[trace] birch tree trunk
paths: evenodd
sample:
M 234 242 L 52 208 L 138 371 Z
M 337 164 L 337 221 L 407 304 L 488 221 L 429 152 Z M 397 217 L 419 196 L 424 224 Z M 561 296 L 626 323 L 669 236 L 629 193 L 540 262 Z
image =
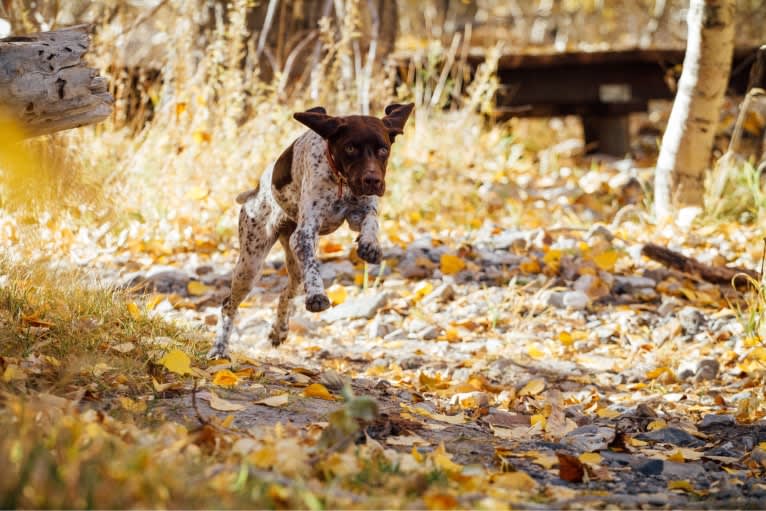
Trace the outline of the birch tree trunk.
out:
M 663 137 L 655 174 L 655 214 L 658 221 L 665 221 L 672 215 L 674 207 L 702 205 L 705 173 L 709 165 L 715 132 L 730 72 L 734 43 L 734 22 L 735 0 L 691 0 L 687 18 L 688 36 L 683 68 L 668 125 Z

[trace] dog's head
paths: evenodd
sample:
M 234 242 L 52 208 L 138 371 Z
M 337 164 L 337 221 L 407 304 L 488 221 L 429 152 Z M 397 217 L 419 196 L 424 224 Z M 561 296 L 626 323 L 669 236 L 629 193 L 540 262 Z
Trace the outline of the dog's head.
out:
M 295 113 L 294 118 L 311 129 L 325 139 L 338 170 L 347 181 L 352 193 L 359 196 L 366 195 L 375 195 L 382 196 L 385 190 L 385 174 L 391 146 L 396 136 L 402 134 L 404 126 L 415 105 L 411 104 L 390 104 L 385 109 L 385 116 L 381 118 L 358 115 L 336 117 L 328 115 L 323 107 L 317 107 L 304 112 Z

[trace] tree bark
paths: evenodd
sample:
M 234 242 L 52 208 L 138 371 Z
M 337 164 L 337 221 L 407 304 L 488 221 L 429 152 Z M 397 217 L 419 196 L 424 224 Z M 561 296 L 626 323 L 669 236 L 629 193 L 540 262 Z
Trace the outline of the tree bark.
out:
M 86 66 L 82 59 L 89 46 L 88 26 L 80 25 L 54 31 L 0 39 L 0 107 L 18 121 L 28 136 L 36 136 L 99 122 L 111 115 L 113 98 L 108 92 L 106 79 L 98 75 L 97 71 Z
M 735 0 L 691 0 L 687 18 L 688 28 L 687 46 L 681 77 L 666 131 L 663 137 L 655 175 L 655 213 L 658 220 L 663 221 L 671 216 L 675 206 L 702 205 L 705 172 L 709 165 L 715 132 L 730 72 L 734 43 L 734 18 Z

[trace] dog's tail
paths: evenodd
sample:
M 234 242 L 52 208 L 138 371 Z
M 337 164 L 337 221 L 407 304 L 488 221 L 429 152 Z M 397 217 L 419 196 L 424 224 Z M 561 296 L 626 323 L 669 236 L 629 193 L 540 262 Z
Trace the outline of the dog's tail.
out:
M 259 191 L 259 183 L 254 189 L 244 192 L 243 192 L 236 196 L 236 202 L 239 204 L 243 204 L 252 197 L 256 196 Z

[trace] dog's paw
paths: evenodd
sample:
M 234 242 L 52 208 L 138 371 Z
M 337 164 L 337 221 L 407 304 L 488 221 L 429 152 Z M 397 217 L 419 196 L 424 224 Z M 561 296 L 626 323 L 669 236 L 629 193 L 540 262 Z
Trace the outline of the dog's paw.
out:
M 269 334 L 269 339 L 272 347 L 277 348 L 286 340 L 287 336 L 287 332 L 280 332 L 274 329 L 272 329 Z
M 322 294 L 314 294 L 306 297 L 305 305 L 307 310 L 311 312 L 322 312 L 330 307 L 330 300 L 326 295 Z
M 382 258 L 382 250 L 378 242 L 375 241 L 371 243 L 359 242 L 357 249 L 357 253 L 360 258 L 365 261 L 372 264 L 377 264 L 381 262 Z
M 229 358 L 226 346 L 217 344 L 214 344 L 210 351 L 208 352 L 207 357 L 208 360 L 213 360 L 218 359 Z

